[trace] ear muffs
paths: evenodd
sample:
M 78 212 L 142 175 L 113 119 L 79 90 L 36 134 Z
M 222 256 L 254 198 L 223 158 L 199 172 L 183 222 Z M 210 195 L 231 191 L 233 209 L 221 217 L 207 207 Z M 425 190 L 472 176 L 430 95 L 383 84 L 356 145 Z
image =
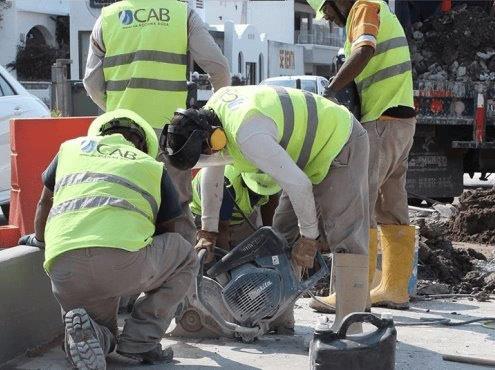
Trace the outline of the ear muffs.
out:
M 217 150 L 217 151 L 221 150 L 226 146 L 227 142 L 227 138 L 223 129 L 217 126 L 213 126 L 211 131 L 210 132 L 208 143 L 212 150 Z
M 212 126 L 208 121 L 206 117 L 198 112 L 198 110 L 191 108 L 186 110 L 182 109 L 177 109 L 175 113 L 181 115 L 185 117 L 191 121 L 202 130 L 206 132 L 206 139 L 208 146 L 212 149 L 217 151 L 221 150 L 226 146 L 227 142 L 227 138 L 224 131 L 222 127 L 218 126 Z

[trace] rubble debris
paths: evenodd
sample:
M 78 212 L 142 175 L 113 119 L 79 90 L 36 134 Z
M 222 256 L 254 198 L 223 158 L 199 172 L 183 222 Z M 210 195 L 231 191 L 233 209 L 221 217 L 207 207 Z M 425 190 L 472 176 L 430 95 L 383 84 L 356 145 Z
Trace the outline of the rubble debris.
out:
M 471 248 L 454 248 L 451 239 L 450 220 L 440 214 L 431 214 L 427 217 L 421 216 L 412 217 L 411 223 L 419 227 L 420 236 L 418 256 L 419 260 L 418 267 L 418 295 L 423 295 L 455 293 L 464 294 L 490 293 L 494 292 L 495 283 L 492 282 L 491 272 L 486 268 L 487 262 L 485 255 Z M 459 216 L 455 214 L 454 219 Z
M 468 8 L 464 4 L 440 16 L 434 15 L 423 22 L 418 22 L 413 25 L 414 31 L 409 42 L 412 57 L 413 69 L 413 78 L 420 79 L 440 80 L 445 79 L 462 82 L 473 81 L 495 81 L 495 45 L 492 38 L 495 33 L 495 18 L 491 17 L 484 9 L 474 6 Z
M 495 244 L 495 189 L 477 189 L 473 191 L 466 191 L 459 199 L 458 212 L 451 220 L 449 226 L 449 233 L 451 240 L 463 242 L 473 242 L 481 244 Z

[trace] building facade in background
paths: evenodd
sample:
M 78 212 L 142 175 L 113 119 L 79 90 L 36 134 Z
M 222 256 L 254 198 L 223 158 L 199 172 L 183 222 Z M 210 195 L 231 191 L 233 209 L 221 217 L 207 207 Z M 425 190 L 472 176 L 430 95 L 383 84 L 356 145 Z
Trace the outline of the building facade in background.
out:
M 0 65 L 5 66 L 15 60 L 18 46 L 31 42 L 42 43 L 52 47 L 57 47 L 56 32 L 56 16 L 69 16 L 69 0 L 7 0 L 0 8 L 2 19 L 0 23 L 0 38 L 1 42 Z

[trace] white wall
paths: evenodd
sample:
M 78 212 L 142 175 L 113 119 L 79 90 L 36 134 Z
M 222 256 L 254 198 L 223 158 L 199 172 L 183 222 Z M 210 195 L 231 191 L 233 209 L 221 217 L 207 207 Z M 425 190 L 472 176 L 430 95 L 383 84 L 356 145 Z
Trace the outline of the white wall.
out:
M 67 0 L 14 0 L 16 8 L 20 11 L 25 11 L 41 13 L 45 14 L 62 15 L 67 15 L 69 11 L 69 2 L 74 2 L 74 0 L 71 1 Z M 82 0 L 75 0 L 76 2 Z
M 246 76 L 246 62 L 256 63 L 256 83 L 266 78 L 268 54 L 268 48 L 265 34 L 260 34 L 254 26 L 250 25 L 235 25 L 228 20 L 224 25 L 224 34 L 225 42 L 224 53 L 229 61 L 231 73 L 235 74 L 239 73 L 243 76 Z M 238 64 L 239 53 L 242 53 L 243 58 L 241 71 L 239 71 Z M 260 77 L 260 68 L 259 61 L 260 53 L 262 56 L 262 74 Z
M 74 79 L 82 79 L 84 75 L 80 75 L 80 48 L 84 54 L 82 59 L 83 69 L 86 62 L 85 56 L 87 52 L 85 48 L 79 47 L 79 40 L 80 32 L 87 36 L 91 31 L 100 13 L 99 9 L 90 8 L 88 2 L 79 0 L 80 1 L 70 1 L 70 55 L 72 60 L 71 71 L 71 77 Z
M 3 20 L 0 24 L 0 37 L 1 43 L 0 64 L 3 66 L 15 60 L 18 45 L 25 40 L 25 36 L 34 26 L 41 26 L 44 35 L 48 44 L 55 46 L 55 32 L 56 24 L 50 17 L 54 15 L 68 15 L 68 0 L 18 0 L 14 0 L 9 8 L 3 10 Z
M 271 40 L 290 43 L 294 43 L 294 0 L 286 0 L 282 1 L 269 1 L 247 2 L 247 24 L 251 24 L 257 28 L 259 32 L 266 34 L 266 38 Z M 243 2 L 240 0 L 205 0 L 206 14 L 206 22 L 210 24 L 220 24 L 226 21 L 231 21 L 236 24 L 242 24 L 242 6 Z

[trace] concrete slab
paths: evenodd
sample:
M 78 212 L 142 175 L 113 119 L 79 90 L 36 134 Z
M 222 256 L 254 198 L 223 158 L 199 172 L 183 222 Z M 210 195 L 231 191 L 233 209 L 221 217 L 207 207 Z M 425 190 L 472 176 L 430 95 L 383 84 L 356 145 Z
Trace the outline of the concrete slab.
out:
M 205 340 L 195 339 L 173 340 L 166 339 L 161 343 L 173 345 L 175 352 L 175 363 L 165 368 L 192 369 L 226 369 L 247 370 L 262 369 L 266 370 L 295 369 L 308 369 L 308 344 L 315 323 L 319 315 L 308 309 L 308 299 L 300 299 L 295 310 L 297 326 L 295 337 L 279 336 L 266 336 L 251 345 L 228 340 Z M 398 327 L 398 340 L 396 362 L 396 370 L 436 369 L 453 369 L 468 370 L 482 368 L 477 366 L 442 361 L 441 354 L 453 354 L 468 355 L 495 359 L 495 330 L 484 328 L 479 323 L 458 327 Z M 476 317 L 495 316 L 495 303 L 491 302 L 483 303 L 465 300 L 450 301 L 416 302 L 409 311 L 398 311 L 372 308 L 376 314 L 391 313 L 397 322 L 415 322 L 421 317 L 442 317 L 458 320 Z M 36 358 L 21 357 L 1 368 L 2 370 L 20 369 L 24 370 L 45 369 L 50 370 L 67 368 L 62 351 L 58 348 L 52 348 Z M 140 367 L 125 360 L 117 355 L 112 355 L 108 361 L 108 369 L 115 370 L 135 369 Z M 146 366 L 145 369 L 163 369 L 165 366 Z
M 49 342 L 63 331 L 59 305 L 52 295 L 50 281 L 43 269 L 43 252 L 37 248 L 25 246 L 12 247 L 0 251 L 0 364 L 21 354 L 28 349 L 41 344 Z

